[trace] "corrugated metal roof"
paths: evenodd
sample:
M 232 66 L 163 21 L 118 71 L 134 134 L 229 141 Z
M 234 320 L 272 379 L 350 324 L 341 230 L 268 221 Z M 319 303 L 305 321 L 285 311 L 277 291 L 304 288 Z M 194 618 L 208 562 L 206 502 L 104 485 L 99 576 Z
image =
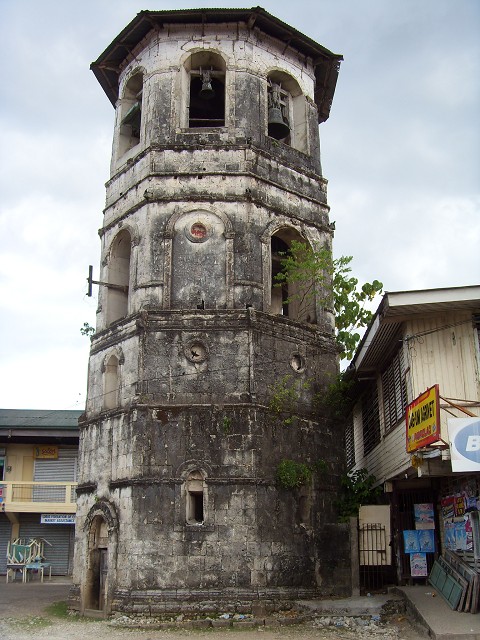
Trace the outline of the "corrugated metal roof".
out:
M 0 409 L 0 429 L 27 429 L 44 430 L 55 429 L 70 430 L 74 431 L 78 430 L 78 420 L 84 411 L 74 410 L 32 410 L 10 409 Z
M 386 292 L 357 350 L 351 365 L 360 374 L 375 370 L 389 354 L 395 340 L 400 331 L 403 321 L 416 315 L 425 315 L 447 311 L 468 310 L 473 313 L 480 312 L 480 285 L 469 286 L 393 292 Z
M 384 316 L 390 318 L 401 316 L 409 316 L 417 314 L 424 314 L 445 311 L 468 310 L 480 310 L 480 285 L 474 285 L 470 286 L 407 291 L 389 292 L 386 293 L 386 305 L 384 311 Z
M 132 54 L 133 50 L 151 30 L 162 30 L 169 24 L 217 24 L 239 22 L 244 23 L 250 28 L 258 28 L 314 60 L 316 78 L 315 101 L 319 109 L 319 122 L 324 121 L 328 118 L 337 80 L 340 62 L 344 56 L 335 54 L 287 24 L 270 14 L 260 7 L 247 9 L 200 9 L 153 11 L 141 11 L 112 42 L 91 66 L 91 68 L 114 107 L 118 97 L 118 78 L 123 64 Z

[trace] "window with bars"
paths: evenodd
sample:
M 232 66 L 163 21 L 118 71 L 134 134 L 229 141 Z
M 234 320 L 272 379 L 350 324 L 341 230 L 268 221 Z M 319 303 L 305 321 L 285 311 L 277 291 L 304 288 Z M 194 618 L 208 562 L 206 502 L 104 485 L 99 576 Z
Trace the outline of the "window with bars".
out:
M 395 355 L 390 363 L 381 375 L 383 402 L 383 410 L 384 416 L 385 432 L 388 432 L 395 428 L 399 422 L 404 418 L 407 401 L 407 394 L 405 376 L 405 371 L 403 349 L 401 348 Z
M 378 393 L 376 381 L 372 381 L 368 386 L 363 395 L 361 403 L 362 409 L 363 446 L 365 455 L 371 452 L 380 442 L 380 427 L 379 410 Z
M 346 458 L 347 470 L 351 469 L 355 464 L 355 453 L 354 430 L 353 417 L 352 415 L 346 426 L 345 435 L 345 442 Z

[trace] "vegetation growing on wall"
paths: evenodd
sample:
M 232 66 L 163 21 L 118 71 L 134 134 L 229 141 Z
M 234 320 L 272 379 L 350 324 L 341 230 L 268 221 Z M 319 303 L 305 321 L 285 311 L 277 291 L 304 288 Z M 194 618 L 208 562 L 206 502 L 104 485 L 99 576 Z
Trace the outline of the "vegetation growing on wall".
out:
M 367 469 L 363 468 L 343 475 L 341 479 L 341 488 L 340 495 L 337 501 L 337 506 L 339 511 L 340 521 L 346 521 L 352 516 L 358 516 L 358 512 L 361 505 L 376 504 L 379 497 L 382 493 L 381 487 L 374 487 L 376 480 L 375 476 L 369 473 Z
M 294 413 L 296 412 L 298 403 L 301 397 L 301 392 L 310 388 L 311 384 L 311 380 L 296 380 L 290 375 L 285 375 L 273 385 L 269 387 L 270 394 L 269 409 L 277 416 L 281 418 L 284 425 L 287 426 L 293 424 L 294 420 Z
M 336 376 L 331 378 L 331 382 L 327 385 L 326 389 L 318 393 L 315 398 L 315 402 L 317 409 L 325 411 L 330 417 L 338 421 L 343 421 L 346 417 L 351 409 L 353 403 L 352 392 L 355 383 L 348 371 L 340 373 Z
M 277 465 L 276 480 L 280 486 L 285 489 L 294 489 L 308 483 L 312 477 L 312 469 L 306 464 L 293 461 L 294 460 L 284 459 Z
M 312 465 L 302 462 L 298 462 L 288 459 L 283 459 L 276 468 L 276 478 L 277 482 L 282 489 L 292 490 L 309 483 L 315 474 L 321 475 L 327 471 L 327 463 L 323 460 L 319 460 Z
M 383 284 L 377 280 L 359 286 L 358 279 L 351 275 L 351 266 L 352 256 L 343 256 L 335 260 L 327 246 L 314 251 L 308 244 L 293 240 L 288 251 L 281 258 L 282 269 L 275 277 L 277 287 L 283 284 L 295 284 L 296 293 L 291 296 L 291 300 L 296 299 L 302 303 L 316 299 L 325 307 L 332 310 L 335 316 L 336 339 L 341 349 L 341 357 L 351 359 L 360 339 L 359 330 L 369 324 L 373 314 L 364 306 L 382 292 Z
M 230 433 L 232 426 L 232 420 L 231 418 L 227 416 L 223 416 L 222 423 L 222 429 L 224 434 L 226 435 Z

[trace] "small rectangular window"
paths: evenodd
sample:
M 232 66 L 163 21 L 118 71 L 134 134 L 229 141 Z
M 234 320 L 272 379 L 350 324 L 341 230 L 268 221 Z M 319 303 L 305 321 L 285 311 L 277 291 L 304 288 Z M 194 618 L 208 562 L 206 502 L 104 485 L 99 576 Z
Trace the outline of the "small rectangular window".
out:
M 370 453 L 380 442 L 380 421 L 379 414 L 378 393 L 376 381 L 372 381 L 369 385 L 362 398 L 362 417 L 363 437 L 364 455 Z
M 381 378 L 382 385 L 383 405 L 385 428 L 385 432 L 388 432 L 395 428 L 399 422 L 404 416 L 407 403 L 407 398 L 404 361 L 402 348 L 400 349 L 393 358 L 389 365 L 384 371 Z
M 188 476 L 185 487 L 186 507 L 186 522 L 189 524 L 203 524 L 205 517 L 205 500 L 206 496 L 204 478 L 203 474 L 197 470 L 191 472 Z
M 199 492 L 189 491 L 188 494 L 188 515 L 187 519 L 189 523 L 203 523 L 204 519 L 203 491 Z
M 353 416 L 351 416 L 347 424 L 345 432 L 345 443 L 346 457 L 347 471 L 354 467 L 355 463 L 355 452 L 354 431 Z

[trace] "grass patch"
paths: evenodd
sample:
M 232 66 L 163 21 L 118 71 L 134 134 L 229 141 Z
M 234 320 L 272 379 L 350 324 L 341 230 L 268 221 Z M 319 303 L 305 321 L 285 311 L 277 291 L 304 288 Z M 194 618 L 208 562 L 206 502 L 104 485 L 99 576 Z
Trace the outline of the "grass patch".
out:
M 50 605 L 46 607 L 45 612 L 50 616 L 57 618 L 70 618 L 71 616 L 69 613 L 67 603 L 66 601 L 58 601 L 60 602 L 55 602 Z
M 42 616 L 34 616 L 26 618 L 11 620 L 12 625 L 20 629 L 26 630 L 27 629 L 40 629 L 48 627 L 52 625 L 52 621 Z
M 68 610 L 68 606 L 66 601 L 59 601 L 51 604 L 45 608 L 45 614 L 51 618 L 71 621 L 92 622 L 97 622 L 102 621 L 98 619 L 81 616 L 76 612 Z

